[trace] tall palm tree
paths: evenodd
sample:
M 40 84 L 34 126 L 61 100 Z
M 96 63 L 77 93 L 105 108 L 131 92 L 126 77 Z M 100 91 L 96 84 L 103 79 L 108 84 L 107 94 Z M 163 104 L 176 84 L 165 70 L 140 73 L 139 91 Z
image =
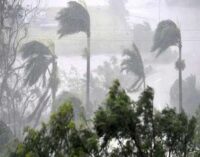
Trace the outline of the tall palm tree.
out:
M 138 77 L 134 84 L 130 87 L 129 91 L 132 92 L 137 91 L 141 86 L 143 84 L 145 90 L 145 72 L 142 58 L 138 49 L 136 45 L 134 43 L 133 45 L 133 49 L 131 50 L 127 50 L 129 49 L 124 50 L 124 54 L 122 54 L 127 56 L 128 57 L 124 59 L 121 64 L 122 68 L 122 71 L 131 72 L 135 74 Z
M 76 33 L 83 32 L 86 34 L 87 38 L 87 75 L 86 94 L 86 108 L 88 107 L 90 98 L 90 16 L 87 10 L 80 4 L 74 1 L 72 1 L 68 3 L 68 8 L 65 8 L 60 11 L 57 18 L 56 19 L 58 20 L 60 25 L 60 29 L 58 31 L 59 36 L 60 34 L 60 38 L 66 35 L 74 34 Z
M 161 21 L 158 25 L 154 36 L 154 43 L 152 48 L 152 52 L 158 50 L 158 52 L 157 57 L 171 46 L 177 46 L 179 50 L 179 58 L 177 62 L 176 63 L 176 68 L 178 69 L 179 75 L 179 111 L 182 112 L 182 71 L 184 70 L 185 66 L 185 64 L 183 60 L 182 59 L 182 43 L 181 34 L 180 30 L 174 22 L 170 20 L 163 20 L 165 21 Z
M 34 112 L 30 115 L 28 119 L 33 119 L 31 118 L 37 114 L 39 118 L 40 116 L 42 111 L 48 102 L 50 98 L 49 93 L 51 90 L 52 102 L 53 103 L 54 103 L 59 82 L 57 75 L 57 63 L 55 54 L 51 51 L 49 47 L 45 46 L 44 44 L 37 41 L 32 41 L 23 45 L 21 50 L 22 54 L 22 59 L 25 60 L 25 73 L 24 84 L 29 86 L 33 86 L 37 83 L 41 83 L 45 90 L 44 91 L 38 102 L 38 104 Z M 46 77 L 48 74 L 48 78 Z

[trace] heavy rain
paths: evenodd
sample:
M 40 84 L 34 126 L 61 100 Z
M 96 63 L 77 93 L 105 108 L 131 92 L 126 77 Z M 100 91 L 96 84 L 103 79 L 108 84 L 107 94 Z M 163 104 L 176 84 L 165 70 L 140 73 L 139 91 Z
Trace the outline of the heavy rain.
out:
M 200 0 L 56 0 L 0 0 L 0 157 L 200 157 L 200 151 L 200 55 L 199 51 L 200 39 Z

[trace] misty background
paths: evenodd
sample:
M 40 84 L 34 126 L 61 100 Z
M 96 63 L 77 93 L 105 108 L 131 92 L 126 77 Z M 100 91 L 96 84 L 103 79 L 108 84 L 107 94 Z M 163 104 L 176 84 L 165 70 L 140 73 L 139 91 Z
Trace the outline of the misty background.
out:
M 96 1 L 90 0 L 85 1 L 78 1 L 88 6 L 87 7 L 91 16 L 91 64 L 91 69 L 94 70 L 105 61 L 109 61 L 112 56 L 114 56 L 120 59 L 124 49 L 131 48 L 133 41 L 135 41 L 141 51 L 146 51 L 141 53 L 146 67 L 153 67 L 152 72 L 147 78 L 147 84 L 155 89 L 155 103 L 157 108 L 161 109 L 166 105 L 170 105 L 170 89 L 174 82 L 179 77 L 174 64 L 178 56 L 177 49 L 172 47 L 172 54 L 168 55 L 166 51 L 164 56 L 160 56 L 157 60 L 154 56 L 156 55 L 150 53 L 151 37 L 148 37 L 147 33 L 143 33 L 142 39 L 134 37 L 134 34 L 138 24 L 145 25 L 146 22 L 153 32 L 158 22 L 162 20 L 170 19 L 176 22 L 182 33 L 183 49 L 183 58 L 186 64 L 186 68 L 183 73 L 183 80 L 195 74 L 196 78 L 197 88 L 199 88 L 199 80 L 200 76 L 199 65 L 199 60 L 200 56 L 198 47 L 200 42 L 200 17 L 199 11 L 200 3 L 194 0 L 186 1 L 155 0 L 117 0 L 110 0 L 112 1 L 100 0 Z M 46 39 L 53 39 L 55 42 L 55 52 L 58 56 L 58 65 L 61 71 L 67 74 L 69 74 L 71 68 L 75 68 L 81 77 L 82 78 L 86 71 L 85 66 L 86 63 L 83 57 L 84 49 L 86 46 L 85 35 L 81 33 L 60 39 L 56 35 L 58 24 L 55 19 L 58 11 L 67 5 L 67 1 L 63 0 L 55 1 L 50 0 L 46 1 L 41 1 L 41 11 L 32 27 L 29 35 L 31 39 L 35 39 L 39 38 Z M 142 49 L 146 46 L 145 41 L 149 43 L 149 47 Z M 65 82 L 62 88 L 68 88 Z M 133 96 L 138 94 L 130 94 Z

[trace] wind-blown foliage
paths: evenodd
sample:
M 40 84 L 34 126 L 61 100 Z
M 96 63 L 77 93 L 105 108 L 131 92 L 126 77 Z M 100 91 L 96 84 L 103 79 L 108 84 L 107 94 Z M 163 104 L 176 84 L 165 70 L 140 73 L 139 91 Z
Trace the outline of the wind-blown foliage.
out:
M 110 89 L 108 96 L 105 102 L 105 106 L 101 107 L 96 113 L 94 121 L 95 130 L 102 141 L 101 144 L 102 149 L 111 150 L 105 153 L 107 156 L 116 157 L 120 156 L 125 157 L 135 156 L 142 157 L 163 157 L 169 155 L 169 157 L 173 155 L 181 157 L 185 157 L 191 152 L 193 152 L 195 148 L 194 141 L 194 133 L 196 124 L 196 120 L 194 117 L 188 118 L 184 112 L 177 114 L 175 110 L 167 108 L 161 112 L 153 113 L 153 102 L 154 94 L 153 90 L 149 87 L 142 93 L 138 101 L 134 102 L 131 101 L 130 98 L 123 89 L 121 89 L 119 82 L 115 81 L 114 85 Z M 113 141 L 118 144 L 113 145 Z
M 124 54 L 122 54 L 128 57 L 124 59 L 121 64 L 122 68 L 122 71 L 126 71 L 128 73 L 130 72 L 134 74 L 138 77 L 136 81 L 134 83 L 130 88 L 129 91 L 134 92 L 132 91 L 137 91 L 141 86 L 143 82 L 145 88 L 145 74 L 143 62 L 141 55 L 136 45 L 134 43 L 133 46 L 133 50 L 127 50 L 129 49 L 124 50 Z
M 66 102 L 71 102 L 73 104 L 73 108 L 74 120 L 76 124 L 79 124 L 80 122 L 80 115 L 81 117 L 84 113 L 84 112 L 81 100 L 77 97 L 71 93 L 67 92 L 68 91 L 64 91 L 60 93 L 57 97 L 52 107 L 52 113 L 56 111 L 57 111 L 61 104 L 64 104 Z
M 90 17 L 86 9 L 80 4 L 74 1 L 72 1 L 68 3 L 69 7 L 61 10 L 59 13 L 57 18 L 55 18 L 59 21 L 60 29 L 58 30 L 58 34 L 60 35 L 60 38 L 66 35 L 68 35 L 81 32 L 84 32 L 88 35 L 86 36 L 90 36 Z
M 153 131 L 152 125 L 153 119 L 153 106 L 152 102 L 153 98 L 153 91 L 150 87 L 144 92 L 142 94 L 138 102 L 132 102 L 129 97 L 124 90 L 120 88 L 120 85 L 118 81 L 115 81 L 113 86 L 110 89 L 108 96 L 105 103 L 105 107 L 98 110 L 95 117 L 94 123 L 95 129 L 99 137 L 101 137 L 103 141 L 101 147 L 106 148 L 111 146 L 112 139 L 116 141 L 120 147 L 114 147 L 110 153 L 110 157 L 115 156 L 124 156 L 122 157 L 137 156 L 144 157 L 151 156 L 152 151 L 153 151 L 152 147 L 153 141 Z
M 119 81 L 115 81 L 113 85 L 110 89 L 107 97 L 103 106 L 98 109 L 94 117 L 94 129 L 84 128 L 76 129 L 73 119 L 73 110 L 71 104 L 67 103 L 60 107 L 58 111 L 52 115 L 49 124 L 44 124 L 40 130 L 28 129 L 27 134 L 23 143 L 19 145 L 15 155 L 20 157 L 33 156 L 40 156 L 48 157 L 53 156 L 86 157 L 130 157 L 134 156 L 141 157 L 163 157 L 168 156 L 170 157 L 174 156 L 185 157 L 196 148 L 193 141 L 196 123 L 196 119 L 194 118 L 189 119 L 184 113 L 177 114 L 174 109 L 165 108 L 162 112 L 153 113 L 153 104 L 154 92 L 152 88 L 148 87 L 141 95 L 138 101 L 133 102 L 127 94 L 124 89 L 121 88 Z
M 73 118 L 73 111 L 72 107 L 70 103 L 66 103 L 60 107 L 58 111 L 52 115 L 48 124 L 43 124 L 41 129 L 38 131 L 28 128 L 27 131 L 27 135 L 25 138 L 23 143 L 19 145 L 15 154 L 16 156 L 23 157 L 31 156 L 35 157 L 39 156 L 40 157 L 49 157 L 53 156 L 60 157 L 66 156 L 73 157 L 77 156 L 78 157 L 93 157 L 93 156 L 97 157 L 98 148 L 96 135 L 92 132 L 86 129 L 77 130 L 74 123 Z
M 30 87 L 34 86 L 36 84 L 41 81 L 43 86 L 42 87 L 41 92 L 42 92 L 38 99 L 37 105 L 34 110 L 30 116 L 27 117 L 28 121 L 31 121 L 34 116 L 36 116 L 36 121 L 34 125 L 37 126 L 38 123 L 41 116 L 42 112 L 51 99 L 50 99 L 52 96 L 52 103 L 54 103 L 56 94 L 58 88 L 59 80 L 57 76 L 57 72 L 58 70 L 57 66 L 56 57 L 54 53 L 46 46 L 44 44 L 37 41 L 32 41 L 30 42 L 29 42 L 24 45 L 23 46 L 21 50 L 22 52 L 22 57 L 25 61 L 25 73 L 24 84 L 29 86 Z M 50 92 L 51 90 L 51 94 L 50 96 Z
M 166 20 L 159 23 L 154 36 L 154 43 L 152 48 L 152 52 L 158 50 L 157 57 L 168 48 L 171 46 L 173 46 L 178 45 L 178 44 L 181 40 L 181 34 L 179 29 L 173 21 L 169 20 Z
M 48 70 L 48 68 L 53 61 L 55 56 L 53 55 L 48 47 L 41 43 L 37 41 L 32 41 L 28 43 L 27 43 L 23 46 L 21 50 L 22 52 L 22 59 L 26 60 L 25 72 L 26 74 L 24 81 L 25 85 L 33 86 L 41 77 L 43 79 L 43 83 L 45 86 L 46 82 L 46 74 Z
M 196 157 L 200 156 L 200 105 L 196 113 L 196 115 L 197 123 L 195 133 L 195 142 L 197 149 L 198 149 L 196 153 L 198 155 L 194 156 Z

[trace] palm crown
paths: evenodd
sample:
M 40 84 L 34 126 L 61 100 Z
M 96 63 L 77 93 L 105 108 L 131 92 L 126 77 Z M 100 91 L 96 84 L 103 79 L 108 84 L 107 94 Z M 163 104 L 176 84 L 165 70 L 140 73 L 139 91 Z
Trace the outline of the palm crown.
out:
M 57 18 L 56 19 L 58 20 L 60 25 L 60 30 L 59 28 L 58 33 L 62 38 L 64 35 L 75 34 L 73 33 L 85 32 L 89 38 L 90 34 L 90 18 L 89 14 L 85 8 L 80 4 L 74 1 L 72 1 L 68 3 L 69 7 L 67 8 L 62 9 L 59 13 Z
M 168 48 L 171 46 L 175 46 L 178 45 L 181 40 L 181 34 L 179 29 L 173 21 L 169 20 L 166 20 L 159 23 L 154 36 L 154 43 L 152 48 L 152 52 L 158 50 L 158 52 L 157 56 L 158 56 Z
M 21 50 L 22 52 L 22 59 L 26 60 L 25 69 L 25 78 L 24 82 L 26 86 L 27 85 L 31 86 L 35 84 L 41 77 L 43 81 L 43 85 L 45 85 L 46 75 L 47 72 L 50 65 L 51 64 L 55 61 L 55 57 L 51 52 L 49 48 L 43 44 L 37 41 L 32 41 L 28 43 L 24 44 Z
M 142 58 L 138 49 L 136 45 L 134 43 L 133 46 L 133 50 L 127 50 L 129 49 L 124 50 L 124 55 L 128 56 L 127 57 L 127 58 L 123 60 L 121 64 L 122 68 L 122 71 L 126 71 L 127 73 L 130 72 L 134 73 L 138 78 L 135 83 L 134 83 L 130 89 L 130 91 L 137 90 L 142 84 L 143 82 L 145 85 L 145 76 L 144 67 L 143 63 Z

